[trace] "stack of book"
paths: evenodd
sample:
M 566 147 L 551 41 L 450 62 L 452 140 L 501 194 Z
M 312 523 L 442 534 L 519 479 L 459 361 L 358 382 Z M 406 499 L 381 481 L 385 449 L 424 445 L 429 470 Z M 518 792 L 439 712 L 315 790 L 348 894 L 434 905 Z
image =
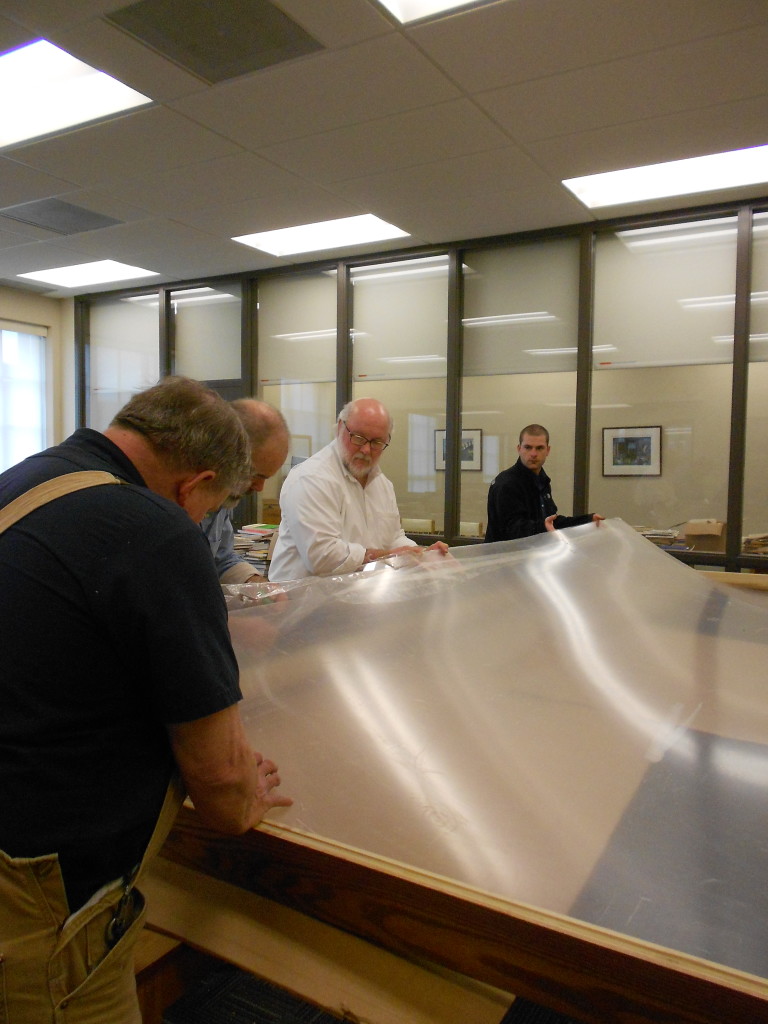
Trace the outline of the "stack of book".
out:
M 635 527 L 636 531 L 658 546 L 667 550 L 688 550 L 683 538 L 679 537 L 677 528 L 659 529 L 644 527 Z
M 755 534 L 744 536 L 742 542 L 742 549 L 744 554 L 768 554 L 768 534 Z
M 234 535 L 234 549 L 241 557 L 252 563 L 259 572 L 265 575 L 270 545 L 277 528 L 276 526 L 268 524 L 252 524 L 241 527 Z

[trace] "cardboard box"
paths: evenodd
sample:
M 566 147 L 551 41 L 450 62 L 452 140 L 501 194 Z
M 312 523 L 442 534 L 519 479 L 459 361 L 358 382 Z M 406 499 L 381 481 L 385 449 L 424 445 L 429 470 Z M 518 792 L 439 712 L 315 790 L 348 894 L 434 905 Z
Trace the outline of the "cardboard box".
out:
M 281 512 L 278 500 L 262 499 L 262 509 L 261 522 L 273 525 L 279 525 L 281 518 Z
M 713 519 L 696 519 L 685 523 L 681 529 L 681 534 L 686 545 L 693 550 L 715 552 L 725 552 L 725 545 L 726 523 Z

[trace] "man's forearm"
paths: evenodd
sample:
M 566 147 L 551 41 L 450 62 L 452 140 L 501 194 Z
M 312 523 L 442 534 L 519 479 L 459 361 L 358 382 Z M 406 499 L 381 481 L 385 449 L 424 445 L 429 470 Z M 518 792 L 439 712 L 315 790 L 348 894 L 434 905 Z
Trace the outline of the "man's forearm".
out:
M 274 791 L 281 781 L 275 764 L 252 750 L 245 736 L 237 705 L 205 718 L 170 726 L 169 731 L 174 754 L 191 800 L 205 823 L 212 828 L 228 834 L 239 834 L 256 825 L 273 806 L 287 806 L 291 802 Z

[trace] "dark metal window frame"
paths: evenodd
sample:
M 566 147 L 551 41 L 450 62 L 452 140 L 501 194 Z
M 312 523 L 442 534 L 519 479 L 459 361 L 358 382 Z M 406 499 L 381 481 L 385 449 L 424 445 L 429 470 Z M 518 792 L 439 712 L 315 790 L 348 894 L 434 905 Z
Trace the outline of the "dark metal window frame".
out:
M 716 204 L 530 232 L 476 239 L 440 246 L 418 247 L 332 261 L 310 262 L 277 269 L 178 282 L 150 289 L 93 293 L 76 297 L 74 305 L 75 353 L 75 403 L 78 426 L 87 426 L 90 373 L 89 313 L 91 302 L 110 296 L 154 294 L 159 296 L 159 337 L 161 374 L 175 372 L 175 337 L 170 295 L 173 291 L 237 279 L 242 287 L 241 352 L 242 378 L 238 381 L 210 381 L 245 395 L 254 394 L 258 353 L 257 293 L 260 280 L 326 269 L 337 271 L 337 409 L 352 397 L 352 344 L 353 302 L 351 274 L 352 268 L 440 254 L 449 256 L 447 331 L 445 537 L 452 543 L 478 543 L 458 536 L 460 513 L 459 443 L 462 408 L 463 345 L 463 262 L 465 254 L 477 249 L 502 248 L 544 239 L 578 238 L 580 244 L 573 509 L 576 515 L 588 510 L 592 372 L 591 357 L 594 316 L 595 251 L 599 235 L 623 229 L 667 225 L 697 219 L 737 216 L 737 248 L 726 542 L 725 552 L 674 552 L 675 557 L 689 564 L 720 566 L 730 571 L 767 566 L 765 557 L 741 554 L 749 358 L 749 331 L 752 266 L 752 221 L 755 213 L 768 211 L 768 196 L 738 203 Z

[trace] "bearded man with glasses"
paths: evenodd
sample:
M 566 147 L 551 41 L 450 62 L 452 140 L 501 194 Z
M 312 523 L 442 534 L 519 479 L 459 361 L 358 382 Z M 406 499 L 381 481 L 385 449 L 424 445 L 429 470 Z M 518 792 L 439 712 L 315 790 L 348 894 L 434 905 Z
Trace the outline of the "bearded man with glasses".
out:
M 335 439 L 310 458 L 294 467 L 287 476 L 280 495 L 281 521 L 269 572 L 269 579 L 277 582 L 314 576 L 336 575 L 356 571 L 375 559 L 402 553 L 420 553 L 424 550 L 403 533 L 393 485 L 378 467 L 381 456 L 391 442 L 393 420 L 383 404 L 373 398 L 359 398 L 345 405 L 338 416 Z M 448 551 L 444 543 L 438 542 L 426 550 Z

